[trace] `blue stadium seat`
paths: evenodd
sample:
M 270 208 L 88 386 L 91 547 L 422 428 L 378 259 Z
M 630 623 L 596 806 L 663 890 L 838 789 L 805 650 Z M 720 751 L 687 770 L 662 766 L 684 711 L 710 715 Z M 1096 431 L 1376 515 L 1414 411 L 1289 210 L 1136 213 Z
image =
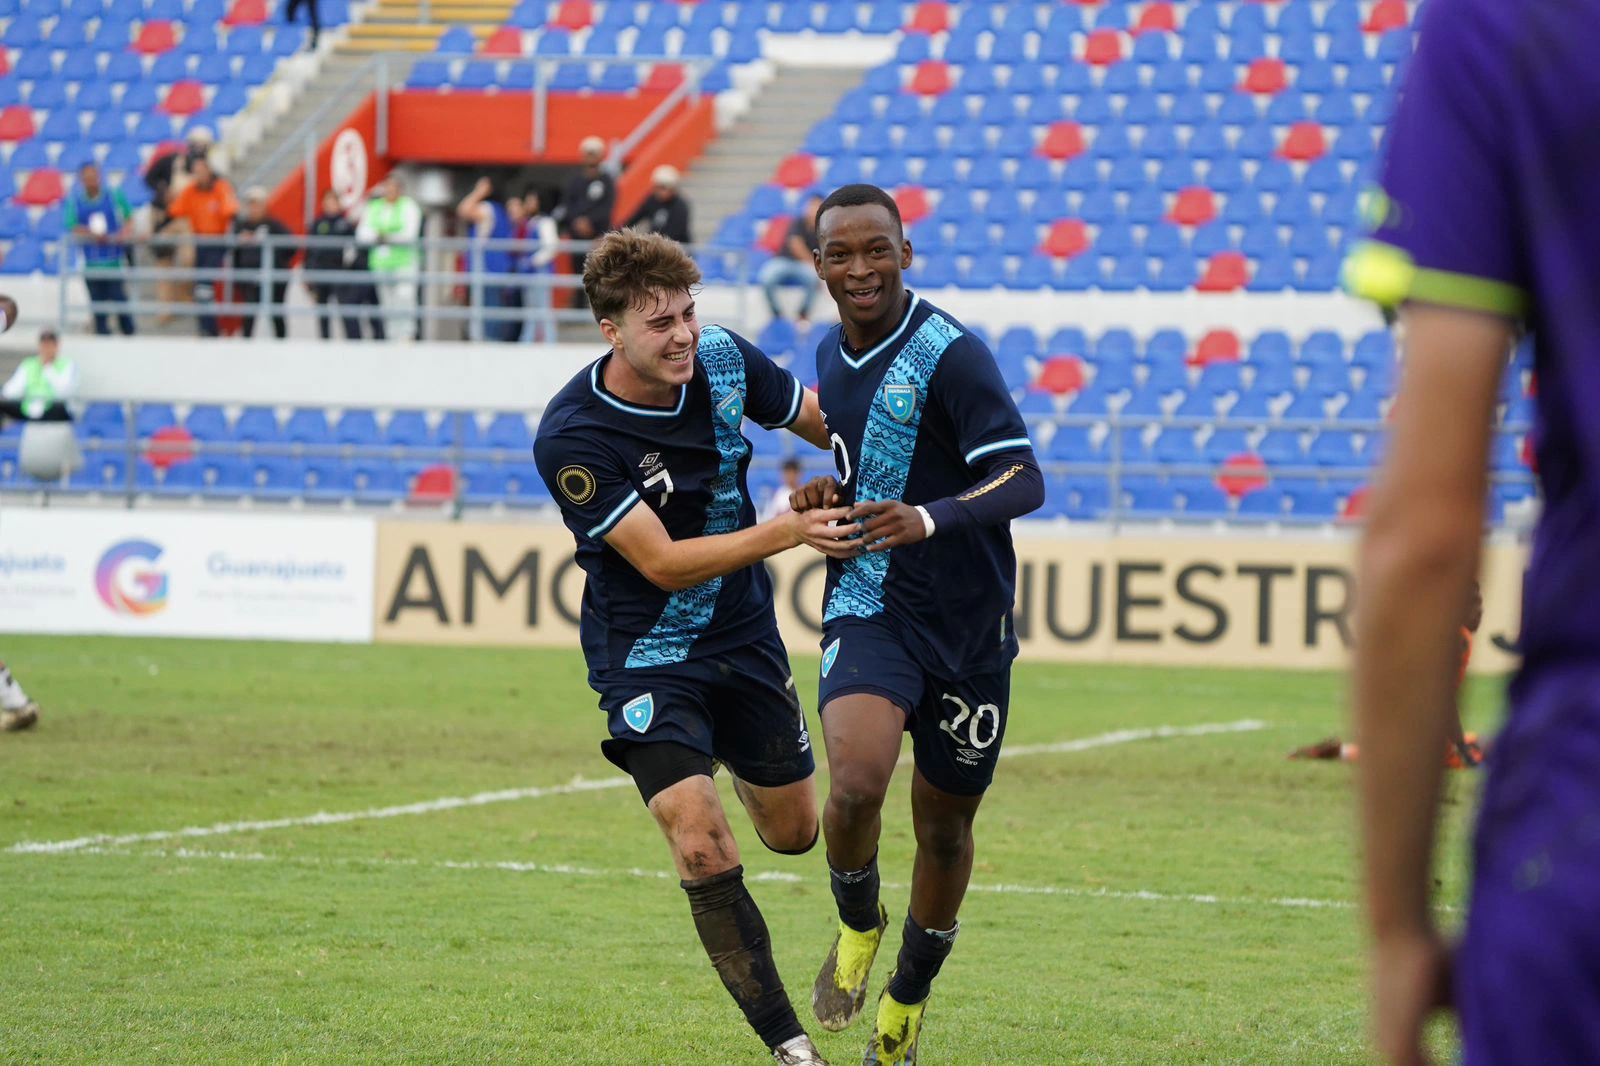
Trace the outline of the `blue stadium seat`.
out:
M 1334 491 L 1326 486 L 1316 485 L 1293 484 L 1287 490 L 1290 512 L 1296 517 L 1330 520 L 1337 516 L 1339 508 L 1339 500 Z
M 384 428 L 384 439 L 386 443 L 397 446 L 415 448 L 427 446 L 432 443 L 432 435 L 429 430 L 426 419 L 422 412 L 413 410 L 395 411 Z
M 1355 448 L 1354 435 L 1345 430 L 1324 430 L 1317 435 L 1310 447 L 1310 457 L 1318 466 L 1341 467 L 1355 467 L 1361 464 Z
M 484 447 L 483 436 L 475 416 L 466 412 L 451 412 L 442 417 L 435 430 L 434 443 L 441 448 L 460 447 L 464 449 L 476 449 Z
M 1270 519 L 1281 518 L 1284 512 L 1285 496 L 1282 489 L 1270 485 L 1247 493 L 1239 499 L 1238 516 L 1245 518 Z
M 512 452 L 531 453 L 533 439 L 528 427 L 526 418 L 520 414 L 507 412 L 496 415 L 491 422 L 485 434 L 484 441 L 490 447 Z
M 371 409 L 346 409 L 341 415 L 333 432 L 333 441 L 341 445 L 361 447 L 372 447 L 378 445 L 380 438 L 376 418 Z
M 325 411 L 320 408 L 300 408 L 293 411 L 285 426 L 284 436 L 287 441 L 296 444 L 318 446 L 330 443 L 332 438 Z
M 1198 465 L 1201 460 L 1201 453 L 1195 442 L 1195 432 L 1191 429 L 1169 428 L 1161 431 L 1153 445 L 1152 454 L 1157 462 L 1172 465 Z

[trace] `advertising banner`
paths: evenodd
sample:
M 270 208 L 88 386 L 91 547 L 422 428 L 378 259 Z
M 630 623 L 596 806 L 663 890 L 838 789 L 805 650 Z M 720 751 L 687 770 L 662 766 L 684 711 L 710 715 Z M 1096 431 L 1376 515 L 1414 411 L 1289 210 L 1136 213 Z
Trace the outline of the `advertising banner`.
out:
M 361 642 L 371 641 L 375 526 L 371 518 L 131 510 L 7 509 L 0 513 L 0 632 L 179 636 Z
M 1353 539 L 1202 537 L 1046 537 L 1031 533 L 1017 536 L 1019 564 L 1015 626 L 1025 660 L 1295 668 L 1341 668 L 1347 660 L 1354 624 Z M 375 640 L 398 642 L 576 647 L 583 574 L 572 561 L 572 539 L 560 525 L 385 522 L 378 527 Z M 1513 546 L 1492 546 L 1485 551 L 1485 612 L 1472 663 L 1477 672 L 1503 672 L 1515 664 L 1524 550 Z M 823 558 L 803 548 L 770 559 L 779 624 L 792 652 L 814 654 L 818 649 L 825 571 Z

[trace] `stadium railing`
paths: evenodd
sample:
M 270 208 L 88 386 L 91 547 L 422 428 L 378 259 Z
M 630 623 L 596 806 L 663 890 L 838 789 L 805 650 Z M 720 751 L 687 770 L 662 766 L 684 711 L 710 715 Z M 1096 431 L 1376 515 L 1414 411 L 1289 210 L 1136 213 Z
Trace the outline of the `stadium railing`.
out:
M 445 411 L 429 434 L 433 444 L 292 442 L 278 425 L 269 441 L 195 439 L 191 434 L 152 438 L 151 419 L 140 418 L 143 404 L 123 404 L 122 434 L 113 437 L 86 426 L 79 434 L 87 471 L 104 467 L 108 458 L 120 459 L 118 480 L 72 477 L 49 483 L 0 480 L 0 493 L 25 491 L 49 498 L 95 496 L 133 506 L 151 500 L 187 499 L 236 504 L 238 500 L 399 510 L 423 504 L 452 517 L 500 508 L 517 512 L 546 510 L 553 518 L 555 505 L 541 484 L 486 495 L 471 486 L 471 476 L 488 471 L 534 479 L 531 451 L 466 443 L 479 439 L 476 411 Z M 1256 512 L 1239 508 L 1240 493 L 1227 494 L 1222 507 L 1149 509 L 1123 490 L 1143 479 L 1159 479 L 1178 492 L 1177 482 L 1217 484 L 1224 476 L 1244 477 L 1267 489 L 1319 488 L 1344 499 L 1372 475 L 1372 462 L 1323 466 L 1307 456 L 1302 462 L 1239 466 L 1235 455 L 1218 462 L 1164 462 L 1124 457 L 1124 433 L 1209 428 L 1217 432 L 1275 430 L 1308 433 L 1332 430 L 1381 438 L 1386 426 L 1378 422 L 1130 416 L 1029 416 L 1030 431 L 1036 434 L 1046 425 L 1101 428 L 1107 442 L 1104 459 L 1079 462 L 1049 458 L 1049 448 L 1041 449 L 1040 465 L 1053 492 L 1059 493 L 1066 477 L 1103 484 L 1105 498 L 1073 514 L 1059 497 L 1048 502 L 1041 516 L 1111 527 L 1165 525 L 1194 527 L 1210 525 L 1332 527 L 1347 522 L 1341 506 L 1332 513 Z M 798 453 L 787 440 L 757 436 L 750 470 L 751 494 L 759 503 L 778 480 L 779 463 L 794 455 L 808 460 L 806 477 L 831 472 L 831 460 L 823 453 Z M 1491 490 L 1504 486 L 1519 500 L 1535 497 L 1534 476 L 1526 468 L 1491 472 Z M 247 478 L 209 485 L 198 474 L 207 462 L 236 462 Z M 449 468 L 446 490 L 414 495 L 411 483 L 424 468 Z M 1497 507 L 1487 524 L 1520 532 L 1531 524 L 1532 510 L 1508 512 Z M 357 471 L 380 473 L 376 487 L 355 484 Z M 332 475 L 333 485 L 307 483 L 307 471 Z M 1496 432 L 1512 437 L 1527 432 L 1527 426 L 1509 425 Z M 273 480 L 273 465 L 294 473 L 293 481 Z M 192 475 L 173 479 L 170 470 L 185 465 Z

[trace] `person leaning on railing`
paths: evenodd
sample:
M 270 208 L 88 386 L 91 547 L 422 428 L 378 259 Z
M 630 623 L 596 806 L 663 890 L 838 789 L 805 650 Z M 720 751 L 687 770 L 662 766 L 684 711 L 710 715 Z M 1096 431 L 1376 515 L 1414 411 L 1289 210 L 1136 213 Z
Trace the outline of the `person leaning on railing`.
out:
M 237 302 L 241 304 L 259 304 L 262 295 L 261 270 L 263 261 L 262 246 L 264 241 L 271 241 L 271 279 L 269 304 L 274 335 L 281 340 L 287 336 L 287 321 L 282 309 L 286 300 L 290 269 L 296 250 L 291 229 L 267 212 L 267 192 L 263 187 L 255 186 L 247 191 L 244 214 L 234 220 L 233 231 L 237 242 L 231 250 L 235 272 L 234 285 Z M 242 331 L 245 337 L 253 337 L 257 310 L 253 307 L 243 313 Z
M 305 261 L 306 270 L 314 278 L 320 273 L 349 271 L 354 253 L 355 225 L 347 216 L 335 191 L 331 188 L 323 193 L 320 215 L 308 221 L 307 233 L 320 241 L 308 246 Z M 345 339 L 361 339 L 360 320 L 348 310 L 356 303 L 350 297 L 352 286 L 347 283 L 327 279 L 307 280 L 306 287 L 318 309 L 318 326 L 321 339 L 330 340 L 332 315 L 325 309 L 336 302 L 344 306 L 343 327 Z M 336 246 L 330 242 L 344 238 L 345 243 Z
M 97 165 L 89 162 L 79 170 L 80 183 L 65 200 L 63 222 L 82 251 L 85 282 L 92 308 L 95 333 L 102 335 L 111 334 L 111 308 L 117 308 L 117 323 L 123 335 L 134 335 L 135 323 L 126 309 L 128 297 L 122 271 L 128 254 L 126 240 L 131 228 L 131 207 L 120 190 L 108 190 L 103 186 Z
M 215 303 L 215 289 L 227 251 L 225 242 L 216 239 L 227 235 L 238 212 L 238 203 L 232 188 L 226 179 L 218 176 L 209 156 L 193 160 L 191 165 L 193 180 L 173 196 L 168 206 L 169 226 L 185 221 L 194 235 L 202 239 L 195 245 L 195 266 L 198 273 L 194 288 L 195 302 L 207 310 Z M 199 318 L 200 336 L 213 337 L 220 335 L 216 315 L 203 311 Z
M 421 211 L 415 200 L 405 195 L 399 176 L 392 171 L 380 187 L 380 195 L 368 201 L 357 229 L 358 240 L 370 247 L 369 267 L 377 284 L 380 301 L 389 320 L 389 331 L 396 339 L 415 340 L 417 336 L 417 296 L 419 257 L 416 243 L 421 229 Z

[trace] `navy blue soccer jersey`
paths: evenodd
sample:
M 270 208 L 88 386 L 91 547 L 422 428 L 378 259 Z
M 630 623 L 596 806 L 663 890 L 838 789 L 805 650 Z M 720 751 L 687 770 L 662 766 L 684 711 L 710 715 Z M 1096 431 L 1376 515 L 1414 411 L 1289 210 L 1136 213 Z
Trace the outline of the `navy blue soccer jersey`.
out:
M 825 335 L 817 351 L 819 397 L 834 444 L 835 460 L 847 503 L 894 499 L 917 505 L 965 493 L 979 481 L 979 465 L 1012 451 L 1032 458 L 1027 431 L 990 351 L 953 318 L 910 292 L 908 310 L 895 332 L 866 352 L 851 351 L 839 326 Z M 1009 525 L 976 525 L 938 531 L 931 540 L 843 561 L 829 559 L 824 624 L 847 618 L 884 618 L 926 669 L 941 676 L 1001 669 L 1017 655 L 1011 623 L 1016 565 Z
M 587 576 L 581 611 L 580 639 L 591 670 L 670 665 L 748 643 L 775 629 L 770 580 L 760 564 L 671 594 L 650 582 L 603 539 L 635 505 L 653 507 L 673 540 L 733 532 L 756 523 L 745 477 L 752 448 L 740 432 L 744 416 L 768 428 L 788 427 L 800 413 L 801 383 L 741 337 L 718 326 L 707 326 L 700 335 L 694 376 L 670 408 L 628 404 L 605 390 L 602 372 L 611 352 L 577 375 L 553 398 L 540 423 L 534 447 L 537 466 L 576 541 L 576 560 Z

